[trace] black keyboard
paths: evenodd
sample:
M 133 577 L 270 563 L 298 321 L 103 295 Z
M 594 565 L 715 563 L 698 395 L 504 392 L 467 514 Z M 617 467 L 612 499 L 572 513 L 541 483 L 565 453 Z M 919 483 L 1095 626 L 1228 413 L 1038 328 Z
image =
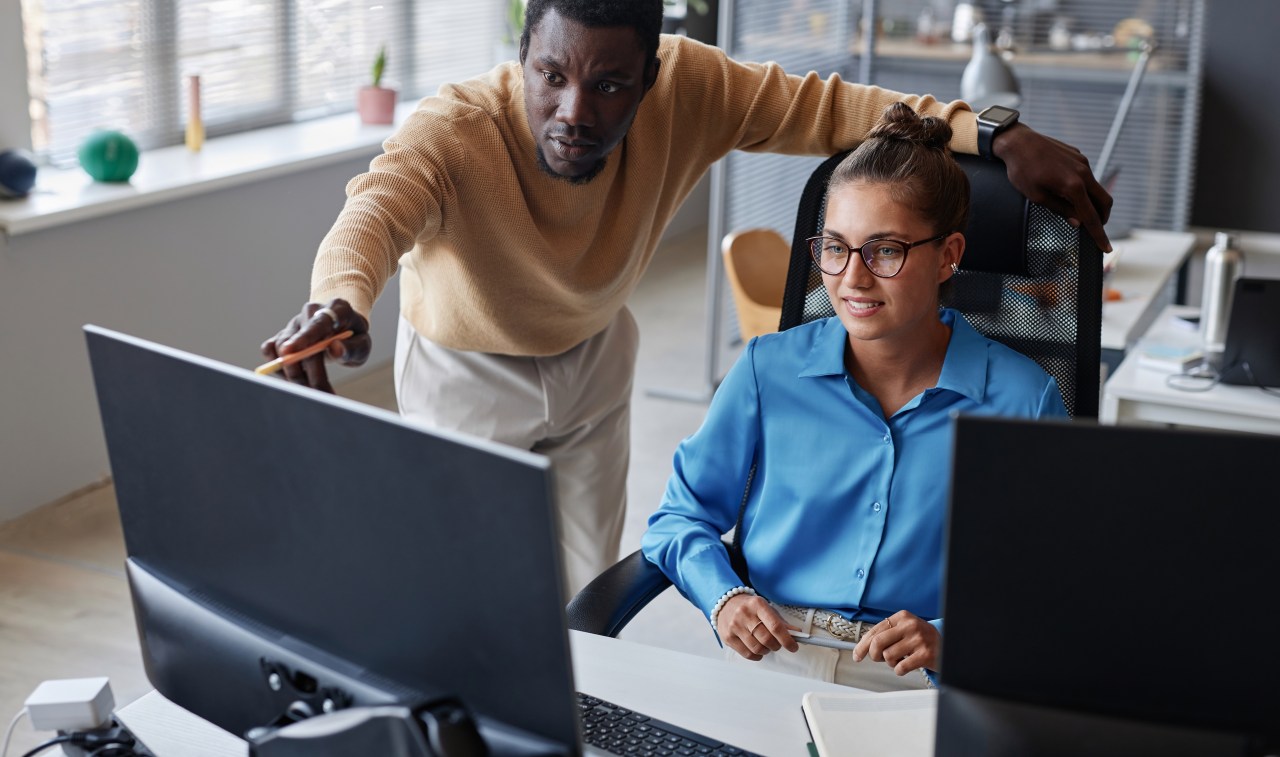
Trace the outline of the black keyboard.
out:
M 758 757 L 750 752 L 598 698 L 577 692 L 584 738 L 587 744 L 613 754 L 640 757 L 679 755 L 732 755 L 736 757 Z

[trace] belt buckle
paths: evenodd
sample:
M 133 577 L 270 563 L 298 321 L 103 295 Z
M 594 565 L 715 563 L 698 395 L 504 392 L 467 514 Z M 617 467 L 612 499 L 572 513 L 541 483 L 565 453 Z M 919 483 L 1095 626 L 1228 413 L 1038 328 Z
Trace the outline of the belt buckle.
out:
M 846 641 L 857 642 L 858 638 L 852 638 L 843 628 L 839 628 L 836 624 L 836 618 L 844 619 L 836 613 L 829 611 L 824 611 L 822 619 L 823 626 L 832 636 Z M 857 626 L 855 625 L 854 636 L 861 636 L 857 632 Z

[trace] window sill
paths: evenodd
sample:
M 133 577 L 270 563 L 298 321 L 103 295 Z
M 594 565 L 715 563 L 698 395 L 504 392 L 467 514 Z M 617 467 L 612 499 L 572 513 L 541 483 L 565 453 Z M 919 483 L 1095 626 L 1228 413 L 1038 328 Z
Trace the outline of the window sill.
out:
M 363 126 L 354 112 L 322 119 L 280 126 L 207 140 L 199 153 L 192 153 L 181 145 L 142 153 L 137 170 L 128 183 L 96 183 L 79 167 L 64 169 L 40 168 L 35 189 L 22 200 L 0 200 L 0 230 L 10 237 L 279 176 L 364 156 L 373 159 L 395 126 Z M 399 105 L 395 123 L 401 123 L 416 106 L 416 102 Z

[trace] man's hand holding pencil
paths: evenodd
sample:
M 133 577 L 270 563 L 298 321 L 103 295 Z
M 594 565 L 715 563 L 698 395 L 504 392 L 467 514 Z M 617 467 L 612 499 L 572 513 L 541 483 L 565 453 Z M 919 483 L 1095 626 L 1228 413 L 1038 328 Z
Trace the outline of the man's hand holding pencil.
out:
M 272 360 L 255 369 L 257 373 L 266 374 L 280 371 L 287 380 L 331 393 L 335 392 L 329 381 L 325 364 L 326 357 L 336 359 L 349 366 L 361 365 L 367 360 L 371 346 L 371 338 L 368 332 L 369 324 L 366 318 L 353 310 L 345 300 L 335 299 L 327 305 L 313 302 L 307 303 L 276 336 L 264 342 L 261 347 L 262 354 Z

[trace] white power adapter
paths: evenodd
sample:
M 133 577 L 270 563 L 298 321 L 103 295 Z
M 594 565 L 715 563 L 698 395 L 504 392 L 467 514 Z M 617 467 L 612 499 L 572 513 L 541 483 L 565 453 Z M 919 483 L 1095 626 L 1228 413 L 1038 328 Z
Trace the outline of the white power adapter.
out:
M 114 706 L 114 699 L 107 677 L 52 680 L 42 682 L 24 702 L 31 726 L 38 731 L 79 731 L 96 729 L 104 725 L 110 719 Z

